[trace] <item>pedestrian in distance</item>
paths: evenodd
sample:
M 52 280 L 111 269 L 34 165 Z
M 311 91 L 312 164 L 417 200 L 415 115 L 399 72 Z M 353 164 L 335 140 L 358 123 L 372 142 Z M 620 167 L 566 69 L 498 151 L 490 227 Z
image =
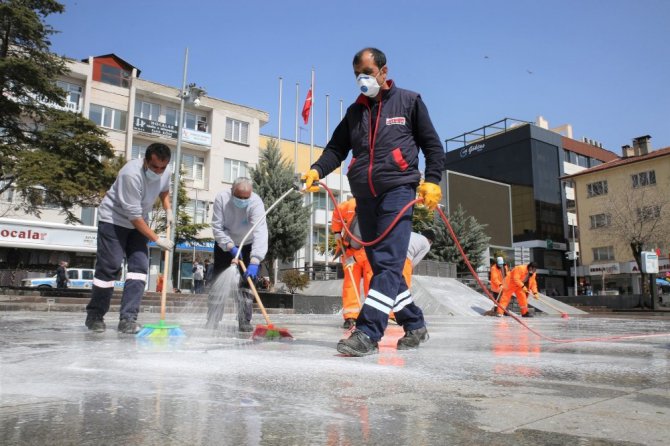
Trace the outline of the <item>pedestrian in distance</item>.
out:
M 69 279 L 67 270 L 68 262 L 64 261 L 60 261 L 58 266 L 56 270 L 56 288 L 60 289 L 64 289 L 68 288 Z
M 209 258 L 206 258 L 204 262 L 205 276 L 205 285 L 206 289 L 210 289 L 208 288 L 211 287 L 213 276 L 213 267 L 214 265 L 210 262 Z
M 268 231 L 265 219 L 265 209 L 263 201 L 253 190 L 253 183 L 249 178 L 239 177 L 234 181 L 231 189 L 220 192 L 214 200 L 212 221 L 211 225 L 215 241 L 214 256 L 213 281 L 224 270 L 232 264 L 238 252 L 246 267 L 246 272 L 241 280 L 238 307 L 238 324 L 240 332 L 250 332 L 254 329 L 251 324 L 253 299 L 246 277 L 250 277 L 256 281 L 259 271 L 260 265 L 268 250 Z M 217 293 L 210 292 L 208 299 L 207 328 L 217 328 L 223 316 L 224 304 L 216 299 Z M 255 224 L 260 221 L 243 246 L 239 246 L 242 240 Z
M 440 181 L 445 159 L 444 149 L 431 121 L 426 107 L 418 93 L 399 88 L 389 78 L 386 57 L 383 52 L 375 48 L 364 48 L 353 57 L 353 69 L 360 95 L 348 109 L 345 116 L 338 125 L 320 157 L 302 177 L 308 192 L 319 191 L 314 184 L 339 167 L 352 150 L 352 158 L 347 174 L 353 195 L 357 203 L 357 211 L 363 242 L 370 242 L 387 229 L 392 221 L 408 203 L 416 198 L 417 191 L 425 206 L 433 211 L 441 201 Z M 429 338 L 422 310 L 415 304 L 402 274 L 412 230 L 412 207 L 401 215 L 397 224 L 384 239 L 375 245 L 366 247 L 366 253 L 373 270 L 373 277 L 362 309 L 356 321 L 356 330 L 338 343 L 337 350 L 345 355 L 364 356 L 378 352 L 378 344 L 388 323 L 389 313 L 393 311 L 399 325 L 403 327 L 405 334 L 397 343 L 397 349 L 413 349 Z M 419 149 L 423 152 L 425 159 L 425 181 L 420 184 Z
M 193 290 L 194 294 L 200 294 L 204 293 L 205 269 L 204 265 L 196 258 L 193 263 L 192 270 L 194 286 Z
M 168 226 L 173 222 L 169 193 L 171 176 L 169 165 L 171 154 L 169 147 L 160 143 L 153 143 L 147 147 L 144 158 L 128 161 L 120 171 L 115 181 L 104 197 L 98 209 L 98 222 L 96 264 L 90 300 L 86 308 L 87 312 L 86 325 L 90 330 L 97 332 L 105 331 L 104 315 L 108 312 L 114 288 L 114 283 L 120 272 L 123 259 L 127 258 L 127 273 L 121 303 L 118 332 L 135 335 L 140 329 L 137 318 L 146 282 L 149 263 L 148 244 L 151 240 L 162 250 L 172 250 L 174 246 L 172 241 L 164 237 L 159 237 L 147 224 L 149 214 L 152 210 L 155 200 L 159 198 L 166 213 Z

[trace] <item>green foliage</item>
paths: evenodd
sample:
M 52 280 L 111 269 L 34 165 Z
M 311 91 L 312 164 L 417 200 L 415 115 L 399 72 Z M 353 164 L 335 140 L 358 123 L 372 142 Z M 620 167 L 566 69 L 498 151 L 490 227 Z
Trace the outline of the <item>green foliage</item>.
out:
M 96 206 L 112 183 L 116 174 L 113 150 L 101 131 L 89 120 L 80 115 L 55 109 L 52 104 L 64 106 L 65 92 L 56 86 L 56 79 L 68 72 L 65 60 L 49 51 L 49 37 L 56 32 L 43 21 L 50 14 L 63 12 L 63 5 L 53 0 L 5 0 L 0 3 L 0 111 L 0 183 L 0 193 L 13 187 L 24 200 L 18 207 L 39 217 L 42 206 L 46 204 L 60 208 L 68 223 L 79 221 L 72 211 L 75 206 Z
M 308 229 L 309 210 L 303 206 L 302 195 L 298 193 L 291 193 L 267 215 L 267 222 L 269 234 L 269 247 L 264 263 L 272 278 L 274 261 L 276 259 L 283 262 L 293 260 L 295 252 L 299 250 L 304 244 Z M 251 177 L 254 183 L 254 190 L 263 200 L 266 210 L 294 185 L 294 171 L 293 164 L 283 159 L 276 140 L 272 139 L 268 141 L 266 149 L 261 151 L 258 167 L 251 170 Z
M 490 238 L 484 232 L 485 225 L 478 223 L 474 217 L 468 216 L 460 205 L 449 217 L 449 221 L 458 239 L 470 262 L 475 269 L 484 264 L 486 260 L 484 254 L 487 248 Z M 432 228 L 435 231 L 436 239 L 426 257 L 432 260 L 437 260 L 457 264 L 458 273 L 468 271 L 463 258 L 454 243 L 444 222 L 440 221 Z
M 426 229 L 432 229 L 435 224 L 435 213 L 424 206 L 415 206 L 413 211 L 412 222 L 412 228 L 413 232 L 419 233 Z
M 286 286 L 291 294 L 303 289 L 309 284 L 310 280 L 308 276 L 296 270 L 292 269 L 285 272 L 282 276 L 282 281 Z
M 189 200 L 186 190 L 183 173 L 181 171 L 177 200 L 178 205 L 177 224 L 175 235 L 175 244 L 188 242 L 194 244 L 211 241 L 211 238 L 198 238 L 197 235 L 200 231 L 209 227 L 209 224 L 203 223 L 197 224 L 186 210 Z M 159 197 L 153 205 L 152 220 L 149 224 L 156 233 L 166 233 L 166 219 L 165 212 Z

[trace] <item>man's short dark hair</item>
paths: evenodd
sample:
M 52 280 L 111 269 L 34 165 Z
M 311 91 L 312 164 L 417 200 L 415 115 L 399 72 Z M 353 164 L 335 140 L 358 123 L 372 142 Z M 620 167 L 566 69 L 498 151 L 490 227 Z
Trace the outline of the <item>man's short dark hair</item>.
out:
M 532 268 L 537 269 L 537 264 L 535 262 L 531 262 L 529 263 L 528 264 L 528 268 Z
M 158 159 L 162 161 L 171 159 L 171 152 L 170 148 L 166 145 L 161 143 L 151 143 L 147 148 L 145 152 L 145 160 L 149 162 L 154 154 Z
M 380 50 L 372 47 L 368 47 L 363 49 L 356 53 L 353 60 L 353 66 L 360 64 L 362 58 L 365 52 L 369 52 L 371 53 L 376 66 L 380 69 L 386 65 L 386 57 L 384 53 Z
M 421 235 L 422 235 L 427 238 L 430 242 L 434 242 L 436 237 L 435 236 L 435 232 L 431 229 L 426 229 L 422 231 L 421 230 Z

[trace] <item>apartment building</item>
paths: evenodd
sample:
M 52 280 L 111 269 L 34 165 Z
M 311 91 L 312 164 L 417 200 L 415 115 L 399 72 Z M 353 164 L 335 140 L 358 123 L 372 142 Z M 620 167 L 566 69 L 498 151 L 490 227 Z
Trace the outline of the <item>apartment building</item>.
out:
M 632 147 L 627 145 L 622 148 L 623 157 L 564 177 L 566 181 L 574 185 L 577 218 L 580 222 L 579 240 L 581 248 L 581 265 L 577 268 L 581 287 L 590 286 L 594 292 L 625 293 L 641 293 L 640 274 L 631 250 L 630 240 L 620 228 L 623 223 L 641 235 L 649 235 L 646 250 L 659 250 L 659 267 L 661 274 L 670 274 L 670 261 L 667 256 L 670 251 L 670 155 L 670 146 L 653 152 L 649 135 L 634 138 Z
M 180 89 L 139 78 L 141 70 L 114 54 L 107 54 L 79 61 L 68 60 L 70 73 L 56 82 L 67 92 L 65 108 L 73 112 L 80 112 L 105 130 L 108 139 L 117 153 L 131 159 L 142 157 L 147 146 L 154 142 L 161 142 L 176 150 L 180 102 Z M 260 144 L 260 128 L 269 121 L 269 113 L 209 96 L 203 96 L 197 107 L 193 104 L 186 104 L 182 134 L 182 169 L 189 200 L 188 211 L 196 223 L 209 223 L 211 219 L 211 206 L 217 193 L 230 186 L 238 176 L 247 176 L 248 169 L 257 164 Z M 68 260 L 71 266 L 92 267 L 95 260 L 96 242 L 96 209 L 88 208 L 78 209 L 82 225 L 67 225 L 57 209 L 45 207 L 40 218 L 11 211 L 12 201 L 21 199 L 9 192 L 0 197 L 0 205 L 5 211 L 0 221 L 0 268 L 48 269 L 60 260 Z M 179 288 L 191 289 L 191 264 L 194 257 L 212 257 L 213 243 L 200 246 L 178 245 L 175 252 L 179 267 Z M 160 267 L 160 251 L 152 247 L 149 289 L 153 289 Z M 27 232 L 40 235 L 39 240 L 14 235 Z M 212 237 L 210 228 L 198 235 L 202 237 Z

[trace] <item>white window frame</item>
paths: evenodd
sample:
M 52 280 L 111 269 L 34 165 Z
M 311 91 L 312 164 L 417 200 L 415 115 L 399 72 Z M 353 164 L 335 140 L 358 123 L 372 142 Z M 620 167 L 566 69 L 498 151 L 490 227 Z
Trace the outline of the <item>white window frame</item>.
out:
M 638 222 L 642 222 L 661 218 L 661 207 L 658 205 L 648 205 L 650 206 L 638 207 L 636 210 L 637 218 Z
M 656 181 L 655 170 L 641 172 L 631 175 L 632 183 L 632 187 L 635 189 L 643 187 L 652 186 L 656 186 Z
M 173 125 L 176 127 L 178 126 L 179 112 L 179 110 L 171 107 L 165 107 L 165 123 L 168 124 Z M 170 121 L 168 117 L 168 113 L 170 113 L 173 112 L 174 114 L 174 122 Z
M 65 105 L 66 109 L 72 111 L 77 112 L 81 112 L 81 107 L 83 91 L 83 87 L 79 85 L 71 83 L 66 81 L 59 80 L 55 82 L 59 88 L 63 89 L 66 93 L 65 99 L 66 103 Z
M 127 115 L 125 111 L 119 110 L 109 107 L 104 106 L 97 104 L 92 103 L 90 107 L 89 114 L 89 119 L 93 120 L 98 126 L 115 130 L 122 131 L 126 131 Z M 101 122 L 99 123 L 94 120 L 91 116 L 95 107 L 100 108 Z M 118 128 L 114 127 L 114 123 L 117 119 L 117 118 L 122 127 Z M 109 118 L 109 125 L 105 125 L 105 121 Z
M 187 204 L 186 203 L 185 209 L 186 213 L 191 217 L 194 224 L 203 224 L 207 223 L 207 201 L 197 200 L 197 210 L 196 207 L 196 200 L 190 198 Z
M 593 257 L 594 261 L 610 261 L 615 259 L 614 252 L 614 246 L 605 246 L 603 247 L 596 247 L 592 248 Z
M 611 215 L 604 213 L 599 214 L 590 215 L 590 228 L 595 229 L 609 226 L 611 223 Z
M 204 181 L 204 168 L 205 162 L 204 158 L 196 155 L 190 154 L 182 154 L 182 164 L 181 168 L 182 168 L 184 178 L 195 181 L 200 182 Z
M 608 193 L 608 185 L 607 180 L 603 180 L 587 184 L 587 197 L 590 198 L 609 194 Z
M 226 118 L 226 123 L 225 140 L 242 144 L 248 145 L 249 126 L 248 122 L 238 120 L 231 118 Z
M 201 132 L 206 133 L 208 132 L 208 125 L 207 116 L 186 111 L 184 118 L 184 128 Z
M 135 109 L 134 113 L 135 117 L 139 117 L 145 119 L 153 121 L 158 121 L 160 114 L 160 105 L 155 103 L 150 102 L 141 100 L 137 100 L 135 104 Z
M 224 163 L 223 182 L 230 183 L 234 182 L 234 180 L 240 177 L 248 177 L 248 173 L 249 167 L 247 162 L 242 161 L 228 158 L 224 158 Z

